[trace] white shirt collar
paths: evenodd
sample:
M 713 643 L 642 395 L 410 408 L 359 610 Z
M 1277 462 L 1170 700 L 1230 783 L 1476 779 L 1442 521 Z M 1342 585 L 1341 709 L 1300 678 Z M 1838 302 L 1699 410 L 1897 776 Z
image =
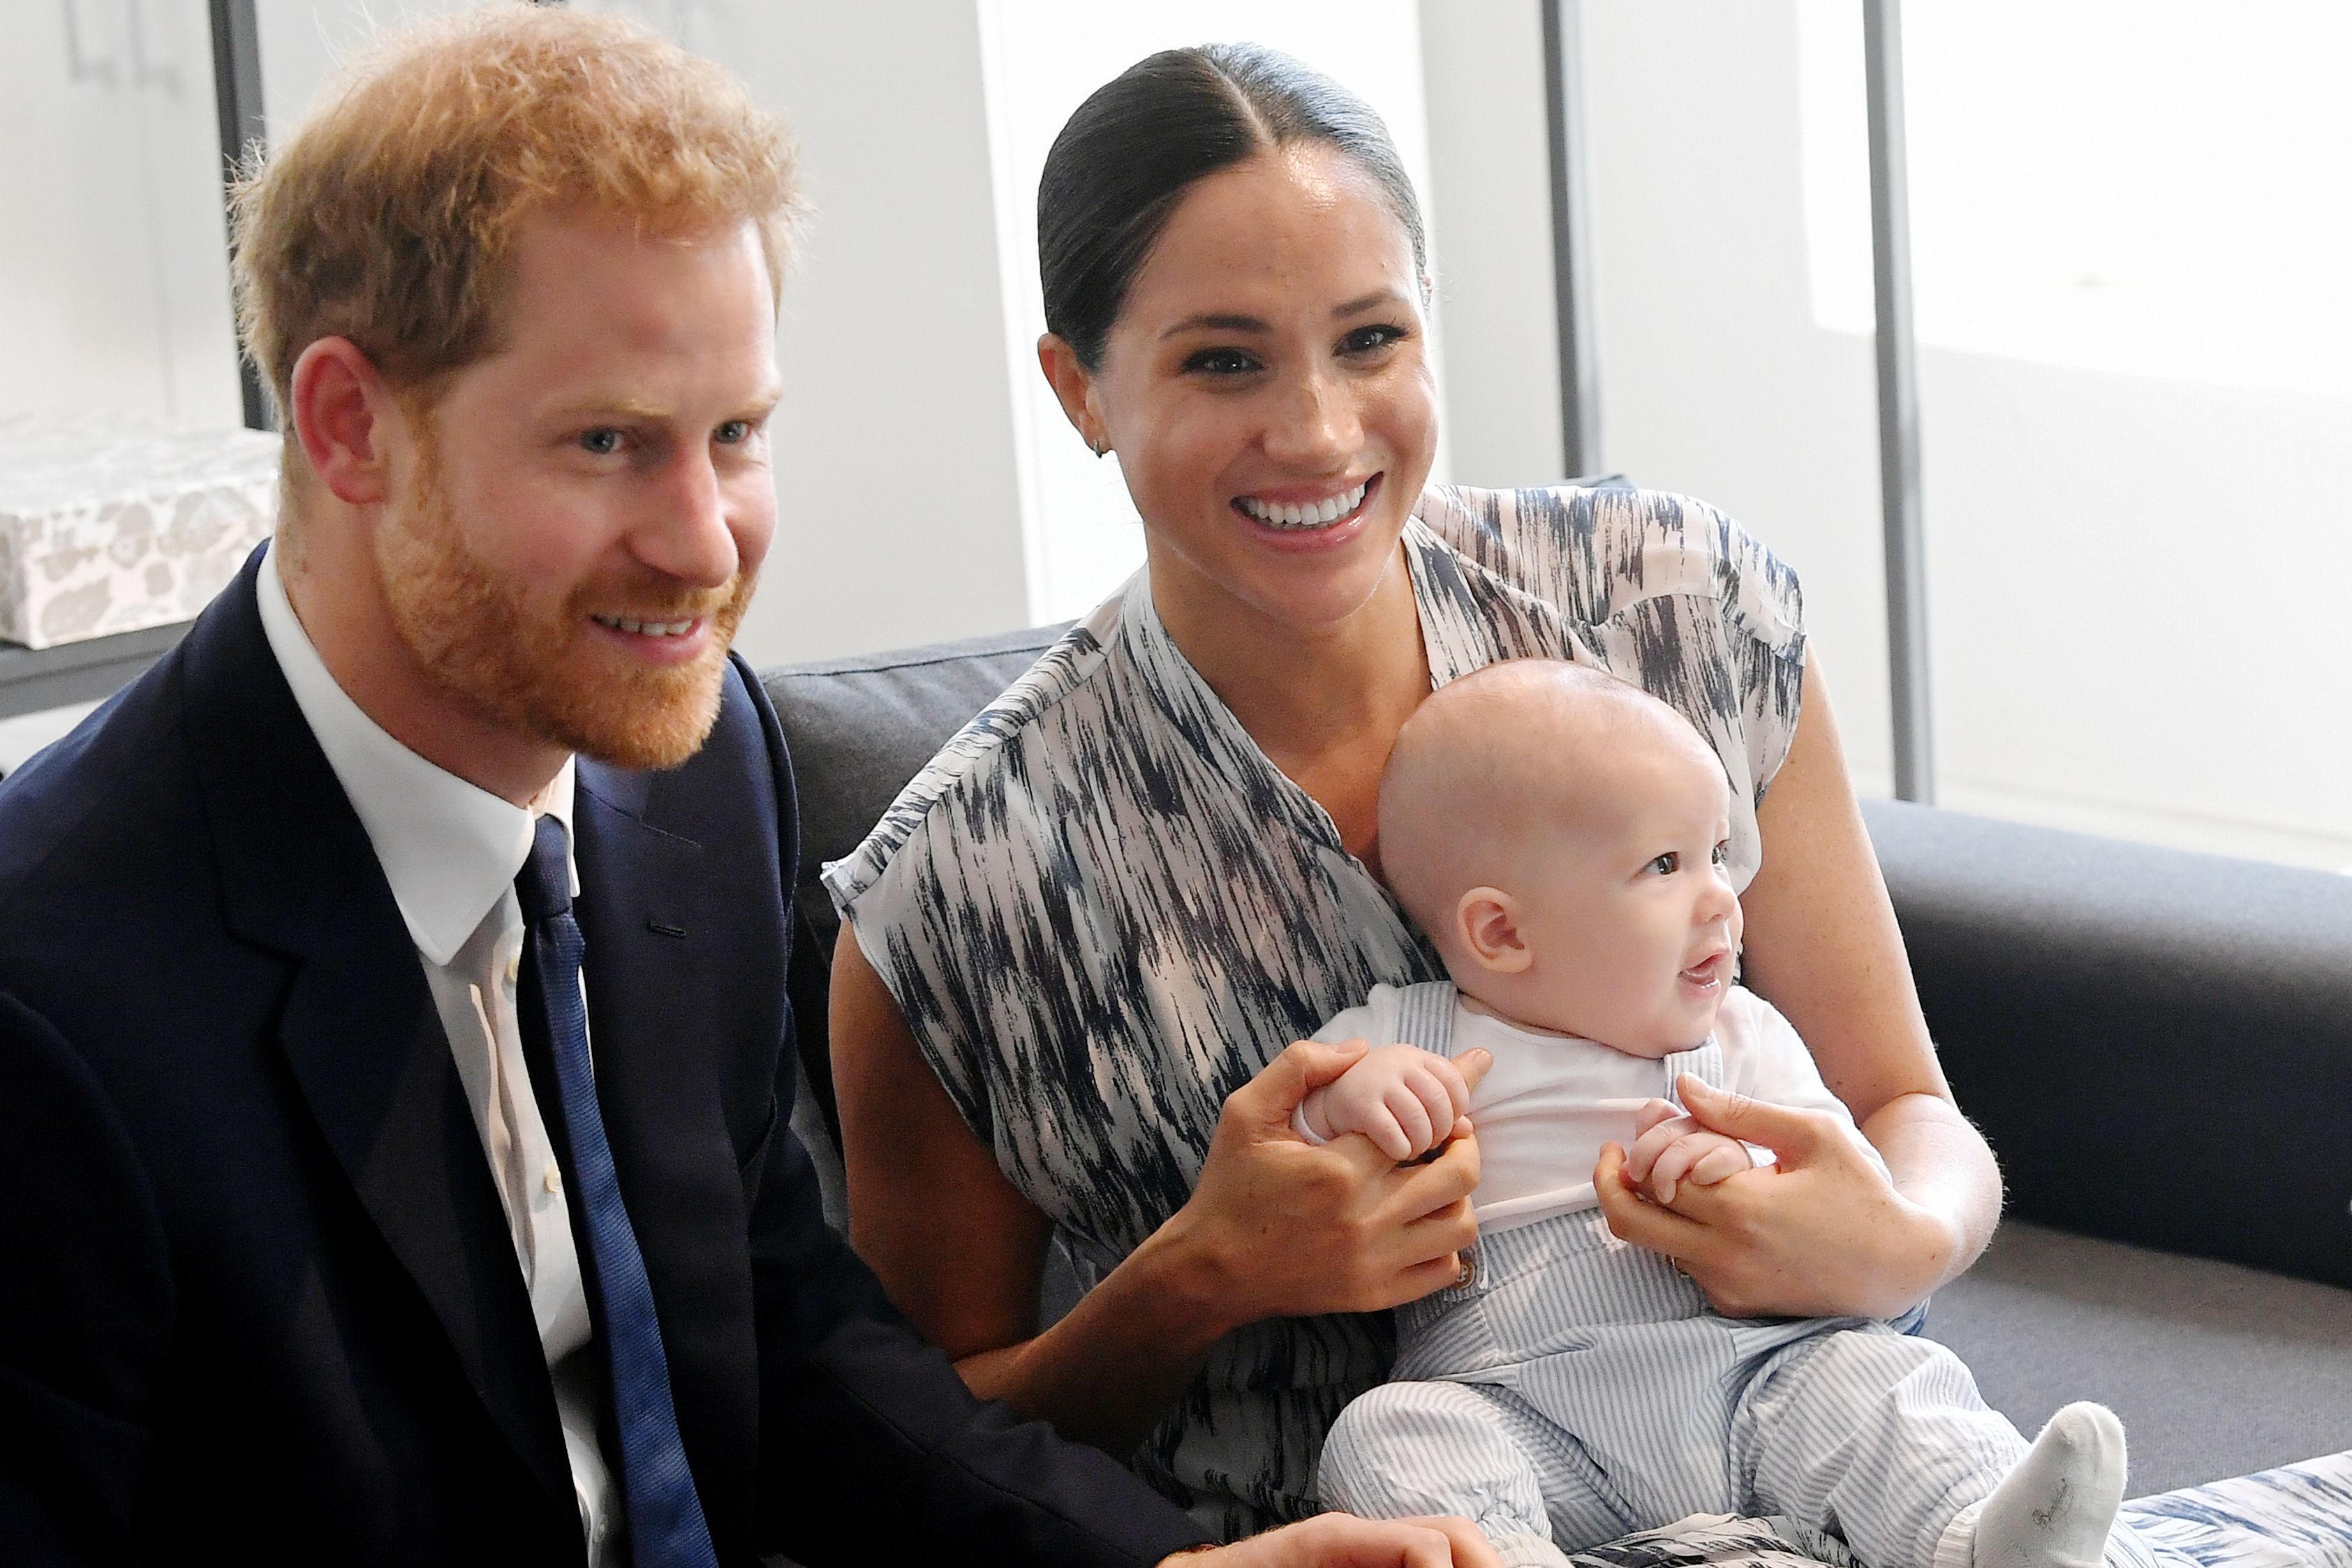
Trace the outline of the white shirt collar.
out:
M 296 616 L 278 572 L 273 542 L 258 573 L 259 612 L 267 639 L 300 709 L 370 839 L 415 944 L 428 963 L 444 967 L 477 930 L 525 863 L 532 847 L 536 815 L 442 769 L 403 745 L 373 721 L 337 683 Z M 537 805 L 564 826 L 570 861 L 575 763 L 569 757 Z M 578 893 L 576 863 L 572 869 L 572 891 Z

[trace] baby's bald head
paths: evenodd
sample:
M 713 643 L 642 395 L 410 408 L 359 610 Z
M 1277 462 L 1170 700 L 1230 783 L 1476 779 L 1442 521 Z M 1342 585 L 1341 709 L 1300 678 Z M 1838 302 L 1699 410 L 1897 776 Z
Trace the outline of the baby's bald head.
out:
M 1434 691 L 1402 727 L 1387 765 L 1379 797 L 1379 848 L 1385 875 L 1408 912 L 1447 950 L 1454 907 L 1464 892 L 1482 885 L 1510 889 L 1522 878 L 1531 847 L 1555 836 L 1621 834 L 1663 769 L 1697 768 L 1721 782 L 1721 763 L 1685 717 L 1639 688 L 1602 671 L 1558 660 L 1521 659 L 1490 665 Z

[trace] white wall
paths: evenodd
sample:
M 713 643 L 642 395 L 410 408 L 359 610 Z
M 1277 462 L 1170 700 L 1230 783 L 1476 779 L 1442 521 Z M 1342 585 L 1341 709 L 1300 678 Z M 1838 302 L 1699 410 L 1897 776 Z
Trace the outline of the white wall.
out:
M 1433 268 L 1446 334 L 1442 347 L 1444 411 L 1454 479 L 1495 489 L 1534 485 L 1563 477 L 1542 30 L 1538 0 L 1423 0 L 1419 9 L 1432 166 L 1423 195 L 1437 230 Z
M 895 647 L 1024 626 L 1032 620 L 996 255 L 997 235 L 976 13 L 971 4 L 849 5 L 786 0 L 756 8 L 730 7 L 724 59 L 794 127 L 814 217 L 785 290 L 778 348 L 787 395 L 773 424 L 781 533 L 741 643 L 754 663 Z
M 234 354 L 208 24 L 204 0 L 53 0 L 10 8 L 0 78 L 0 415 L 98 416 L 196 428 L 238 427 L 242 417 Z
M 1992 217 L 1955 218 L 1998 175 L 1968 165 L 2003 154 L 2001 137 L 1970 132 L 1979 120 L 2033 111 L 1997 64 L 2084 36 L 2079 13 L 2128 29 L 2134 12 L 2075 0 L 2066 28 L 2040 32 L 2024 14 L 1968 75 L 1913 73 L 1914 205 L 1923 345 L 1920 368 L 1930 638 L 1941 799 L 1966 809 L 2189 847 L 2334 867 L 2352 862 L 2352 704 L 2331 588 L 2352 574 L 2352 510 L 2343 487 L 2352 401 L 2315 389 L 2261 391 L 2197 378 L 2105 373 L 1998 353 L 1937 324 L 1971 319 L 1936 291 L 1970 281 L 1949 252 Z M 1847 248 L 1809 258 L 1807 178 L 1845 182 L 1830 205 L 1854 209 L 1860 94 L 1844 104 L 1846 153 L 1809 162 L 1795 0 L 1587 0 L 1603 455 L 1644 482 L 1694 491 L 1727 507 L 1799 567 L 1860 783 L 1882 791 L 1890 772 L 1870 342 L 1816 316 L 1815 272 L 1867 277 L 1867 229 L 1817 227 L 1811 241 Z M 2209 96 L 2168 100 L 2172 117 L 2248 113 L 2224 78 Z M 2052 136 L 2010 156 L 2090 157 Z M 2206 283 L 2207 293 L 2275 288 L 2265 274 Z M 2276 202 L 2326 200 L 2339 170 Z M 1962 26 L 1967 8 L 1920 6 L 1939 27 Z M 1838 105 L 1813 104 L 1812 129 L 1834 131 Z

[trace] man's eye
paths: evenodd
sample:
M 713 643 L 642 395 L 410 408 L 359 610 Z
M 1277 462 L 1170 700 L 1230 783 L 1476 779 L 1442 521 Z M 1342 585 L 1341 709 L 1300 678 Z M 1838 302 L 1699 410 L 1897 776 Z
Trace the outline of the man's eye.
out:
M 1671 851 L 1657 857 L 1648 863 L 1647 869 L 1662 876 L 1671 876 L 1678 871 L 1680 863 L 1679 853 Z
M 754 427 L 750 420 L 737 419 L 722 423 L 714 433 L 714 438 L 723 445 L 737 445 L 748 440 L 753 433 Z
M 1358 355 L 1370 353 L 1391 346 L 1402 340 L 1406 334 L 1402 329 L 1390 324 L 1377 324 L 1358 329 L 1347 334 L 1340 342 L 1339 352 L 1344 354 Z
M 1244 374 L 1260 368 L 1255 358 L 1240 351 L 1227 348 L 1214 348 L 1198 351 L 1184 362 L 1184 370 L 1202 372 L 1213 376 L 1226 376 Z
M 623 433 L 612 427 L 601 427 L 585 432 L 579 438 L 581 448 L 597 457 L 614 455 L 619 451 L 625 439 Z

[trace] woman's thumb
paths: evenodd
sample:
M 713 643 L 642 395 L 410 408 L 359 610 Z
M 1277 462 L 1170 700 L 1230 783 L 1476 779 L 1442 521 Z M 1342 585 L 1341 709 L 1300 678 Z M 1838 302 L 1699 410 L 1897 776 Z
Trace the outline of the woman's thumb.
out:
M 1678 1080 L 1677 1090 L 1689 1115 L 1706 1129 L 1749 1143 L 1771 1149 L 1776 1154 L 1801 1158 L 1816 1150 L 1821 1131 L 1814 1113 L 1778 1105 L 1712 1086 L 1686 1072 Z
M 1287 1126 L 1298 1106 L 1309 1092 L 1338 1079 L 1369 1050 L 1366 1042 L 1357 1039 L 1335 1046 L 1303 1039 L 1295 1042 L 1227 1099 L 1227 1107 L 1246 1120 L 1272 1126 Z

